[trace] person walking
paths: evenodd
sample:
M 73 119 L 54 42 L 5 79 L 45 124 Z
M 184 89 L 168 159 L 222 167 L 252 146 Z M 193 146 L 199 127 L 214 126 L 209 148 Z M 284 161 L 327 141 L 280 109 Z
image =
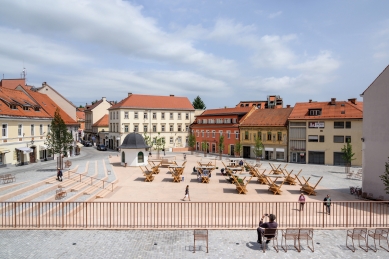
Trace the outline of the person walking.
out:
M 190 202 L 189 189 L 189 185 L 187 185 L 185 191 L 185 195 L 183 199 L 181 200 L 185 201 L 185 198 L 188 198 Z
M 298 200 L 300 204 L 300 210 L 298 211 L 304 211 L 305 199 L 305 197 L 303 193 L 301 193 Z
M 326 214 L 330 215 L 331 199 L 328 193 L 327 195 L 324 199 L 323 205 L 326 206 Z
M 64 180 L 62 179 L 63 175 L 62 170 L 59 169 L 58 174 L 58 180 L 60 181 Z

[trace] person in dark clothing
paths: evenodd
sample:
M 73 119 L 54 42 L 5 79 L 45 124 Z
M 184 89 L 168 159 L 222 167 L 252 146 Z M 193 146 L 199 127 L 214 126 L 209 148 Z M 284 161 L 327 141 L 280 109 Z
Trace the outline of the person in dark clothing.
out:
M 330 215 L 331 201 L 331 199 L 328 193 L 327 196 L 324 198 L 323 203 L 323 204 L 326 208 L 326 214 Z
M 188 198 L 190 202 L 189 189 L 189 185 L 187 185 L 185 191 L 185 195 L 183 199 L 181 200 L 185 201 L 185 198 Z
M 276 221 L 275 223 L 276 216 L 273 214 L 267 215 L 269 214 L 264 214 L 261 219 L 259 223 L 259 227 L 257 229 L 258 238 L 257 242 L 260 244 L 262 244 L 262 235 L 264 231 L 265 228 L 277 229 L 278 225 Z M 265 217 L 269 217 L 269 222 L 263 222 Z M 266 244 L 267 244 L 271 241 L 267 239 Z
M 239 162 L 239 166 L 243 166 L 244 164 L 243 160 L 240 160 Z
M 62 181 L 62 178 L 63 174 L 61 169 L 59 168 L 58 167 L 57 175 L 57 179 L 58 181 Z

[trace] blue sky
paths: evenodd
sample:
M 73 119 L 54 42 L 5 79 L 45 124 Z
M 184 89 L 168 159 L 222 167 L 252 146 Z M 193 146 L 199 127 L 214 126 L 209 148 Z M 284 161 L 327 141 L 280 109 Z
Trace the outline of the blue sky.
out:
M 280 95 L 284 102 L 293 106 L 296 102 L 319 101 L 328 101 L 333 97 L 343 101 L 355 97 L 362 101 L 360 95 L 389 63 L 389 1 L 310 1 L 306 0 L 272 1 L 248 0 L 231 1 L 171 0 L 127 1 L 114 0 L 2 0 L 0 11 L 0 72 L 6 78 L 18 78 L 24 67 L 27 71 L 27 84 L 38 86 L 45 81 L 78 106 L 105 97 L 109 100 L 121 101 L 129 92 L 140 94 L 187 96 L 191 102 L 199 94 L 208 108 L 233 107 L 240 101 L 255 100 L 265 100 L 268 95 Z

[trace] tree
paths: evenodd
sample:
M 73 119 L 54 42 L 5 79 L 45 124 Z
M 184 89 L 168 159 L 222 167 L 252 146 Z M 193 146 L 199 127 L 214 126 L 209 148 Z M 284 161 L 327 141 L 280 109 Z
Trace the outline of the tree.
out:
M 207 148 L 207 144 L 205 140 L 203 140 L 201 144 L 203 152 L 204 152 L 204 157 L 206 157 Z
M 165 139 L 161 137 L 160 138 L 160 133 L 158 133 L 158 136 L 154 138 L 155 140 L 153 144 L 154 144 L 154 149 L 158 150 L 157 151 L 157 159 L 161 158 L 160 157 L 160 150 L 163 149 L 164 149 L 165 145 Z
M 350 140 L 347 140 L 347 142 L 341 150 L 343 154 L 342 153 L 342 158 L 344 159 L 346 163 L 345 168 L 346 173 L 348 173 L 350 169 L 352 159 L 353 160 L 355 160 L 355 158 L 353 158 L 355 154 L 355 153 L 352 152 L 352 145 L 350 144 Z
M 194 100 L 192 104 L 195 109 L 199 109 L 204 110 L 206 109 L 206 107 L 204 103 L 200 97 L 201 96 L 197 96 Z
M 152 144 L 152 140 L 150 136 L 145 132 L 144 135 L 144 139 L 147 146 L 150 146 L 150 152 L 151 150 Z
M 263 153 L 264 146 L 259 136 L 255 139 L 254 152 L 255 155 L 257 160 L 262 156 L 262 151 Z
M 238 140 L 235 144 L 234 150 L 235 156 L 240 156 L 240 154 L 242 150 L 243 147 L 240 141 Z
M 50 130 L 47 135 L 45 143 L 49 149 L 53 150 L 53 154 L 54 153 L 58 154 L 61 159 L 61 154 L 66 156 L 69 149 L 71 147 L 74 140 L 72 134 L 68 131 L 66 126 L 60 114 L 59 108 L 57 108 L 55 112 L 53 120 L 51 122 Z M 59 166 L 62 170 L 62 162 L 60 162 Z
M 383 182 L 385 187 L 387 187 L 383 190 L 386 190 L 386 193 L 389 194 L 389 162 L 385 162 L 385 171 L 383 175 L 379 176 Z M 389 161 L 389 157 L 388 156 L 388 161 Z
M 221 134 L 219 138 L 218 149 L 219 147 L 220 161 L 221 159 L 224 148 L 224 136 L 222 135 Z
M 191 154 L 193 154 L 193 150 L 195 146 L 196 142 L 196 138 L 194 134 L 190 134 L 188 140 L 188 145 L 191 149 Z

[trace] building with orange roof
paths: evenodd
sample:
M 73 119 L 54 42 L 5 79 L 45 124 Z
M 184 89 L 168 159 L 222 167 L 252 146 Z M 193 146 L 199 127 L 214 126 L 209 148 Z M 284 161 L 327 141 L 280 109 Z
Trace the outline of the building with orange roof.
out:
M 380 198 L 384 200 L 389 200 L 389 195 L 385 190 L 386 186 L 384 185 L 382 180 L 379 176 L 384 174 L 385 170 L 385 166 L 389 158 L 389 139 L 388 135 L 389 131 L 389 122 L 388 118 L 389 106 L 389 66 L 387 66 L 381 73 L 369 86 L 361 95 L 363 98 L 364 103 L 363 126 L 363 133 L 362 137 L 363 145 L 363 161 L 362 188 L 364 192 L 372 193 L 375 198 Z
M 349 140 L 353 148 L 352 149 L 355 154 L 352 166 L 362 166 L 362 144 L 361 140 L 362 136 L 363 107 L 363 103 L 358 101 L 355 97 L 347 101 L 337 101 L 333 97 L 331 100 L 326 102 L 315 102 L 311 101 L 304 103 L 297 103 L 289 117 L 289 162 L 296 163 L 322 164 L 331 165 L 345 165 L 341 150 Z
M 98 142 L 98 134 L 96 134 L 93 130 L 93 125 L 105 115 L 108 114 L 108 110 L 111 106 L 111 103 L 106 100 L 106 97 L 101 97 L 103 98 L 99 100 L 90 105 L 86 105 L 86 109 L 84 110 L 85 116 L 85 120 L 84 139 L 92 141 L 93 145 L 97 140 Z
M 257 101 L 241 101 L 235 106 L 240 107 L 249 107 L 254 106 L 258 108 L 256 109 L 268 109 L 283 108 L 283 99 L 278 95 L 269 95 L 268 97 L 267 95 L 267 100 Z
M 195 149 L 204 151 L 202 143 L 205 143 L 206 153 L 235 155 L 235 148 L 236 142 L 240 141 L 239 136 L 240 136 L 239 125 L 246 115 L 254 111 L 257 107 L 253 106 L 242 107 L 238 106 L 233 108 L 209 109 L 205 110 L 201 115 L 197 116 L 195 121 L 191 124 L 191 132 L 196 136 L 196 145 Z M 219 151 L 219 147 L 220 136 L 224 136 L 224 149 Z
M 78 107 L 76 111 L 77 122 L 79 123 L 78 135 L 78 139 L 76 140 L 80 140 L 83 139 L 84 135 L 85 125 L 85 111 L 84 113 L 85 108 L 82 108 Z
M 287 157 L 288 151 L 287 147 L 288 141 L 288 128 L 287 130 L 288 123 L 288 119 L 293 109 L 288 106 L 287 108 L 267 109 L 257 109 L 245 118 L 239 125 L 240 131 L 240 139 L 243 146 L 243 158 L 255 158 L 256 156 L 254 152 L 256 137 L 260 139 L 264 147 L 261 158 L 268 160 L 287 161 Z
M 106 114 L 101 118 L 98 121 L 92 125 L 92 131 L 93 133 L 96 137 L 96 143 L 98 144 L 102 144 L 106 145 L 108 143 L 109 129 L 109 116 L 110 115 Z
M 189 126 L 193 122 L 195 110 L 187 97 L 180 97 L 172 95 L 166 96 L 144 95 L 128 93 L 127 97 L 121 101 L 113 105 L 109 110 L 109 141 L 108 146 L 112 149 L 118 149 L 122 142 L 125 136 L 132 132 L 137 132 L 143 135 L 145 134 L 152 138 L 161 137 L 165 142 L 165 148 L 177 151 L 181 151 L 188 150 L 187 144 L 188 140 Z

